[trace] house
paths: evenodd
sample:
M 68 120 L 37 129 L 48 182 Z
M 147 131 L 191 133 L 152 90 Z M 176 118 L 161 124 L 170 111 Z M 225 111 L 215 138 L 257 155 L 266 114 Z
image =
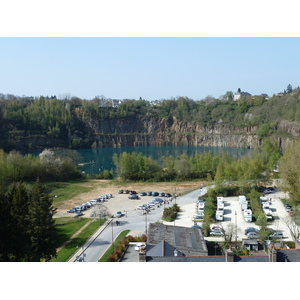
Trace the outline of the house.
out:
M 234 101 L 236 101 L 242 98 L 243 97 L 249 97 L 253 96 L 251 94 L 247 92 L 241 92 L 243 91 L 239 92 L 238 92 L 234 94 Z
M 160 224 L 156 224 L 150 223 L 148 233 L 148 239 L 146 249 L 138 253 L 140 263 L 141 262 L 300 262 L 300 249 L 277 249 L 274 244 L 269 245 L 268 253 L 245 255 L 237 256 L 231 249 L 227 249 L 224 255 L 208 255 L 208 252 L 206 242 L 203 237 L 201 230 L 195 228 L 183 227 Z M 262 246 L 257 240 L 243 239 L 243 246 L 251 251 L 257 251 L 261 250 Z

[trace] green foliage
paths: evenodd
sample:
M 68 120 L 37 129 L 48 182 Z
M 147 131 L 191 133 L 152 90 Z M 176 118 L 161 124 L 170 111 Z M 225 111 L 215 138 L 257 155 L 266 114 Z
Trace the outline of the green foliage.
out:
M 164 209 L 162 219 L 169 222 L 173 222 L 176 218 L 179 211 L 180 211 L 180 207 L 176 204 L 175 203 L 172 207 L 166 208 Z
M 50 150 L 46 149 L 38 156 L 26 155 L 22 155 L 16 151 L 12 151 L 7 154 L 2 150 L 0 148 L 0 183 L 4 186 L 12 182 L 20 181 L 35 181 L 37 177 L 42 181 L 50 180 L 57 181 L 65 181 L 82 177 L 77 167 L 77 162 L 79 157 L 72 152 L 76 152 L 72 150 L 67 150 L 67 157 L 61 149 L 58 150 L 54 149 Z
M 292 201 L 296 205 L 300 204 L 300 154 L 299 152 L 300 142 L 298 141 L 290 144 L 288 148 L 280 159 L 279 162 L 280 177 L 282 178 L 282 186 L 285 191 L 289 191 L 289 195 Z
M 11 188 L 6 194 L 2 193 L 0 199 L 0 207 L 5 209 L 6 217 L 1 210 L 0 219 L 0 224 L 6 223 L 1 230 L 8 229 L 7 233 L 1 232 L 1 240 L 2 248 L 0 254 L 0 261 L 33 261 L 48 260 L 57 253 L 55 245 L 56 233 L 53 218 L 55 211 L 52 205 L 52 199 L 43 191 L 43 187 L 38 180 L 31 189 L 27 189 L 23 183 L 19 183 Z M 10 209 L 4 208 L 6 204 Z

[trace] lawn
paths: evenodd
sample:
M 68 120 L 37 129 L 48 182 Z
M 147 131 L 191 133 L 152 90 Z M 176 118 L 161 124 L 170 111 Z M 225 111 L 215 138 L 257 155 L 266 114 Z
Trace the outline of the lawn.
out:
M 100 226 L 100 221 L 94 221 L 90 224 L 77 236 L 68 244 L 57 253 L 57 257 L 50 260 L 50 262 L 64 262 L 68 260 L 87 240 Z M 58 233 L 58 247 L 62 245 L 66 241 L 83 226 L 91 219 L 85 218 L 76 219 L 66 218 L 58 218 L 56 221 Z M 106 221 L 101 219 L 101 225 Z
M 51 182 L 45 183 L 45 186 L 47 191 L 52 198 L 53 196 L 53 204 L 54 206 L 58 206 L 62 205 L 65 201 L 70 199 L 74 197 L 79 194 L 90 191 L 91 190 L 97 186 L 100 183 L 95 180 L 76 180 L 78 181 L 60 182 Z

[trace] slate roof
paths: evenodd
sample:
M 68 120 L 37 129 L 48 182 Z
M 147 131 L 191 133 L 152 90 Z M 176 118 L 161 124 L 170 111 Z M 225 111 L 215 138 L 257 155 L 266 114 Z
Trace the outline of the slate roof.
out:
M 262 256 L 256 255 L 252 255 L 250 256 L 235 256 L 234 258 L 234 262 L 269 262 L 269 255 L 260 255 Z
M 168 257 L 148 257 L 147 255 L 147 262 L 226 262 L 226 257 L 224 256 L 193 256 L 189 257 L 184 256 L 180 257 L 176 257 L 172 256 Z
M 277 249 L 277 262 L 300 262 L 300 249 Z
M 152 247 L 149 251 L 145 252 L 147 253 L 147 256 L 153 256 L 157 257 L 162 256 L 162 257 L 167 256 L 174 256 L 174 252 L 176 249 L 177 253 L 177 256 L 184 256 L 184 255 L 181 251 L 177 250 L 174 246 L 171 245 L 167 242 L 163 240 L 156 245 Z
M 156 245 L 164 240 L 170 244 L 185 255 L 188 256 L 208 256 L 208 251 L 207 246 L 200 229 L 194 228 L 185 227 L 168 225 L 151 223 L 149 225 L 147 244 L 152 244 Z

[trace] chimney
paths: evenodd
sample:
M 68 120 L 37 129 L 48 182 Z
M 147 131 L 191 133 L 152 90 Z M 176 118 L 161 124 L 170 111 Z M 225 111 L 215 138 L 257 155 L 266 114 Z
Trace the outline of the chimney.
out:
M 139 262 L 146 262 L 146 252 L 145 251 L 143 252 L 139 252 Z
M 271 244 L 269 248 L 269 262 L 277 262 L 277 252 L 275 248 L 274 244 Z
M 226 262 L 234 262 L 234 253 L 231 249 L 227 249 L 226 252 Z

